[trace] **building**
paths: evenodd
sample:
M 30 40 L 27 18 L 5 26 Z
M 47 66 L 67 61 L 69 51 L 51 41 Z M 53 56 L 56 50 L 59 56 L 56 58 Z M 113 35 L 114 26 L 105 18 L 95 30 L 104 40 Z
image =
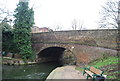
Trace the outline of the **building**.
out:
M 53 31 L 53 30 L 46 27 L 38 28 L 40 27 L 34 26 L 33 26 L 31 30 L 33 34 L 34 33 L 45 32 L 49 32 Z

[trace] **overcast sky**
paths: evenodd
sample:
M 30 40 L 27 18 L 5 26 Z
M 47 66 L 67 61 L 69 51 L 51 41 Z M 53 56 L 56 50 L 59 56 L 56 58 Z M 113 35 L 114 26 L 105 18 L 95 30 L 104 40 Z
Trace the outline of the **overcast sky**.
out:
M 34 11 L 35 15 L 34 14 L 35 20 L 35 26 L 42 27 L 50 27 L 51 29 L 55 29 L 57 25 L 61 26 L 62 30 L 68 30 L 72 29 L 72 25 L 71 25 L 73 20 L 76 19 L 78 23 L 83 23 L 83 27 L 85 27 L 87 29 L 96 29 L 98 27 L 97 22 L 99 19 L 100 14 L 99 13 L 101 9 L 101 5 L 103 5 L 104 4 L 106 0 L 30 0 L 30 7 L 34 7 Z M 17 3 L 18 5 L 19 0 L 1 0 L 1 3 L 6 5 L 6 6 L 9 10 L 10 11 L 14 11 L 14 8 L 15 10 Z

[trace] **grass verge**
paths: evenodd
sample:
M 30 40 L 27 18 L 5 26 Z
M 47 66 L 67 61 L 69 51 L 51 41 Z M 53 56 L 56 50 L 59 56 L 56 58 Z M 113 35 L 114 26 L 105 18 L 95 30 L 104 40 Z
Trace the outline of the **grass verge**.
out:
M 98 59 L 93 61 L 89 64 L 86 66 L 92 66 L 97 68 L 103 70 L 105 75 L 107 75 L 107 79 L 118 79 L 118 74 L 119 76 L 120 72 L 118 69 L 118 57 L 114 56 L 115 57 L 112 56 L 110 57 Z M 83 68 L 77 67 L 76 66 L 76 70 L 78 70 L 82 72 L 83 72 Z

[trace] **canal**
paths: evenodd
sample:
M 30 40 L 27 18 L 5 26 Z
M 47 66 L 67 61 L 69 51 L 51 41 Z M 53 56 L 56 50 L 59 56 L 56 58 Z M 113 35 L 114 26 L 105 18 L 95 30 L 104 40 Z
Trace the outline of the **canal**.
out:
M 2 72 L 2 79 L 30 79 L 28 80 L 33 79 L 41 79 L 45 80 L 51 71 L 57 67 L 61 66 L 62 65 L 58 62 L 50 62 L 48 63 L 43 63 L 31 65 L 27 65 L 17 66 L 13 66 L 3 65 L 2 68 L 3 69 Z

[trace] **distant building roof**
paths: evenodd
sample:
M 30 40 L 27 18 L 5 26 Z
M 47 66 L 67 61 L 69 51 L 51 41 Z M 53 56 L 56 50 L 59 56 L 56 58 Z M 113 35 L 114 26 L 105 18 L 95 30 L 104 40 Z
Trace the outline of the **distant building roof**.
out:
M 33 26 L 32 29 L 32 33 L 44 32 L 48 32 L 53 31 L 53 30 L 47 27 L 44 27 L 40 28 L 36 26 Z

